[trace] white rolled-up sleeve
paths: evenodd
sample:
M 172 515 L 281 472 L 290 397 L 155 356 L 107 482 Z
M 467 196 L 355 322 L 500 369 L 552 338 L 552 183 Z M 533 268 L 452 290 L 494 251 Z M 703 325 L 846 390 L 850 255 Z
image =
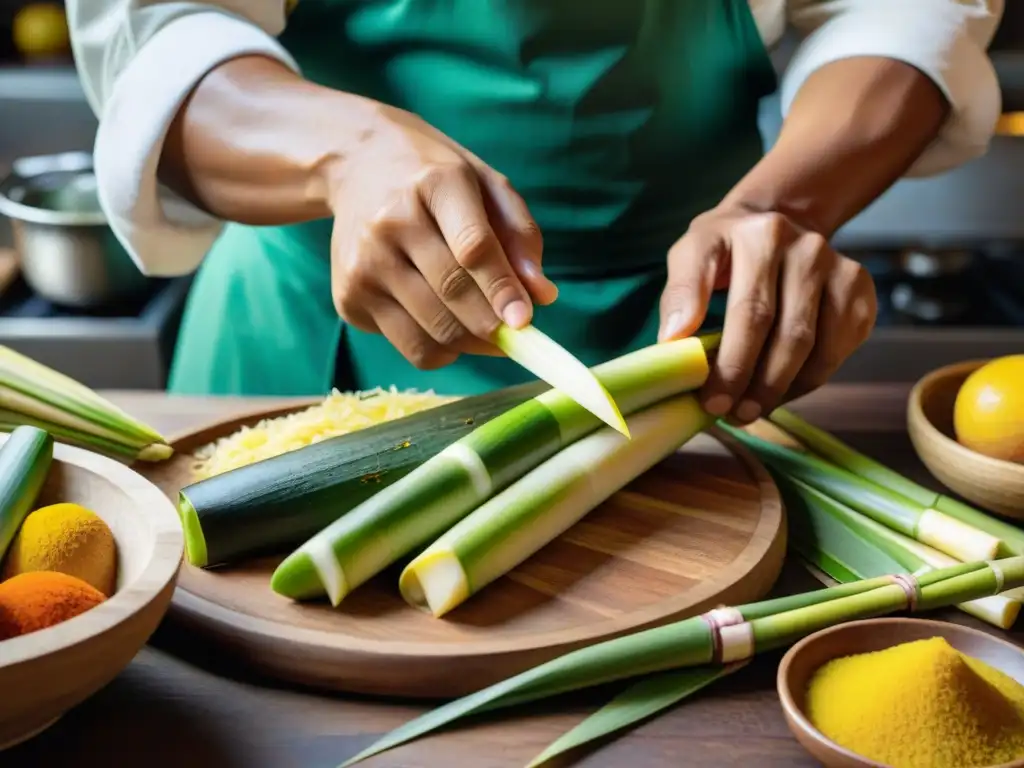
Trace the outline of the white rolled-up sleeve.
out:
M 225 61 L 244 55 L 270 56 L 297 71 L 296 63 L 276 39 L 285 26 L 285 0 L 229 0 L 219 3 L 167 2 L 139 0 L 68 0 L 66 5 L 76 65 L 88 99 L 100 122 L 93 155 L 100 199 L 113 231 L 144 273 L 154 276 L 177 276 L 194 271 L 219 234 L 224 223 L 184 199 L 157 181 L 157 170 L 166 132 L 184 100 L 208 72 Z
M 804 38 L 783 76 L 780 95 L 784 116 L 808 76 L 831 62 L 854 57 L 874 56 L 903 61 L 932 79 L 950 103 L 950 113 L 940 133 L 909 170 L 907 176 L 930 176 L 955 167 L 986 153 L 1001 112 L 1001 93 L 996 73 L 986 52 L 1002 15 L 1005 0 L 789 0 L 786 10 L 789 22 Z

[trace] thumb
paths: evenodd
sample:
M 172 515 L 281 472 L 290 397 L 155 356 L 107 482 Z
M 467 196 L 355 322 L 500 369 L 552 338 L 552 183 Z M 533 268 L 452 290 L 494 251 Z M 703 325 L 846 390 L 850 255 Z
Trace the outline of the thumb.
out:
M 669 252 L 667 283 L 662 295 L 659 341 L 667 341 L 686 337 L 695 333 L 704 322 L 721 267 L 725 264 L 725 246 L 722 240 L 705 238 L 691 233 L 680 239 Z

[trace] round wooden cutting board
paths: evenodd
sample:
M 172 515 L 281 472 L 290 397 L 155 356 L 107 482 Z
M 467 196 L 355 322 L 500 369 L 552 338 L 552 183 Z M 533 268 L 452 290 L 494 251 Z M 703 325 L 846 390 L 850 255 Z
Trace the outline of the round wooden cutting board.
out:
M 209 571 L 183 565 L 169 617 L 262 673 L 287 681 L 350 692 L 426 698 L 461 696 L 566 652 L 620 634 L 690 616 L 723 604 L 735 605 L 759 599 L 770 589 L 781 569 L 785 551 L 785 518 L 777 489 L 762 465 L 729 436 L 715 432 L 695 437 L 680 452 L 643 475 L 505 577 L 493 583 L 441 620 L 408 606 L 398 593 L 396 568 L 355 590 L 336 610 L 326 603 L 296 604 L 271 592 L 268 579 L 281 558 L 267 558 Z M 135 466 L 173 498 L 192 481 L 193 461 L 188 455 L 206 443 L 262 418 L 297 410 L 292 408 L 235 418 L 175 439 L 176 458 L 158 465 Z

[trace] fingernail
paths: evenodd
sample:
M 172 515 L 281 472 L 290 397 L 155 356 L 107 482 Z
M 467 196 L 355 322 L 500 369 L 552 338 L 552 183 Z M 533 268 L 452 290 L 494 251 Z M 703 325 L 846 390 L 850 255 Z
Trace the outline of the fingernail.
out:
M 521 300 L 515 300 L 507 305 L 502 312 L 502 317 L 505 323 L 513 328 L 520 328 L 526 325 L 530 319 L 530 315 L 529 308 L 525 302 Z
M 683 313 L 679 311 L 673 311 L 668 317 L 664 325 L 660 334 L 660 339 L 662 341 L 671 339 L 682 331 L 685 319 Z
M 740 404 L 736 411 L 736 415 L 739 420 L 746 423 L 755 421 L 761 415 L 761 406 L 757 403 L 751 400 L 743 400 Z
M 707 400 L 704 406 L 706 411 L 713 416 L 722 416 L 730 411 L 732 403 L 732 398 L 728 395 L 721 394 L 713 396 Z
M 518 265 L 520 273 L 525 277 L 536 278 L 542 278 L 543 276 L 539 266 L 534 261 L 527 259 L 520 259 Z
M 558 288 L 554 283 L 542 275 L 539 277 L 542 280 L 546 295 L 544 297 L 544 301 L 549 304 L 554 302 L 557 298 L 559 293 Z

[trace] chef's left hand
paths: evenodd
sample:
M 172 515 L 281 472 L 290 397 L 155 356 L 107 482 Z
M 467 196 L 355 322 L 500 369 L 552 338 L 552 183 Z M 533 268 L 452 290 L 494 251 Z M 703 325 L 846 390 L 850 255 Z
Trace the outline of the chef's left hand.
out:
M 694 219 L 685 235 L 675 243 L 668 256 L 668 280 L 661 302 L 661 340 L 679 338 L 696 333 L 705 317 L 713 290 L 729 287 L 722 341 L 707 381 L 700 394 L 705 409 L 715 416 L 728 416 L 740 423 L 750 423 L 785 402 L 821 386 L 868 337 L 875 323 L 877 309 L 875 289 L 871 276 L 862 266 L 832 249 L 823 235 L 807 229 L 783 214 L 734 208 L 712 210 Z

